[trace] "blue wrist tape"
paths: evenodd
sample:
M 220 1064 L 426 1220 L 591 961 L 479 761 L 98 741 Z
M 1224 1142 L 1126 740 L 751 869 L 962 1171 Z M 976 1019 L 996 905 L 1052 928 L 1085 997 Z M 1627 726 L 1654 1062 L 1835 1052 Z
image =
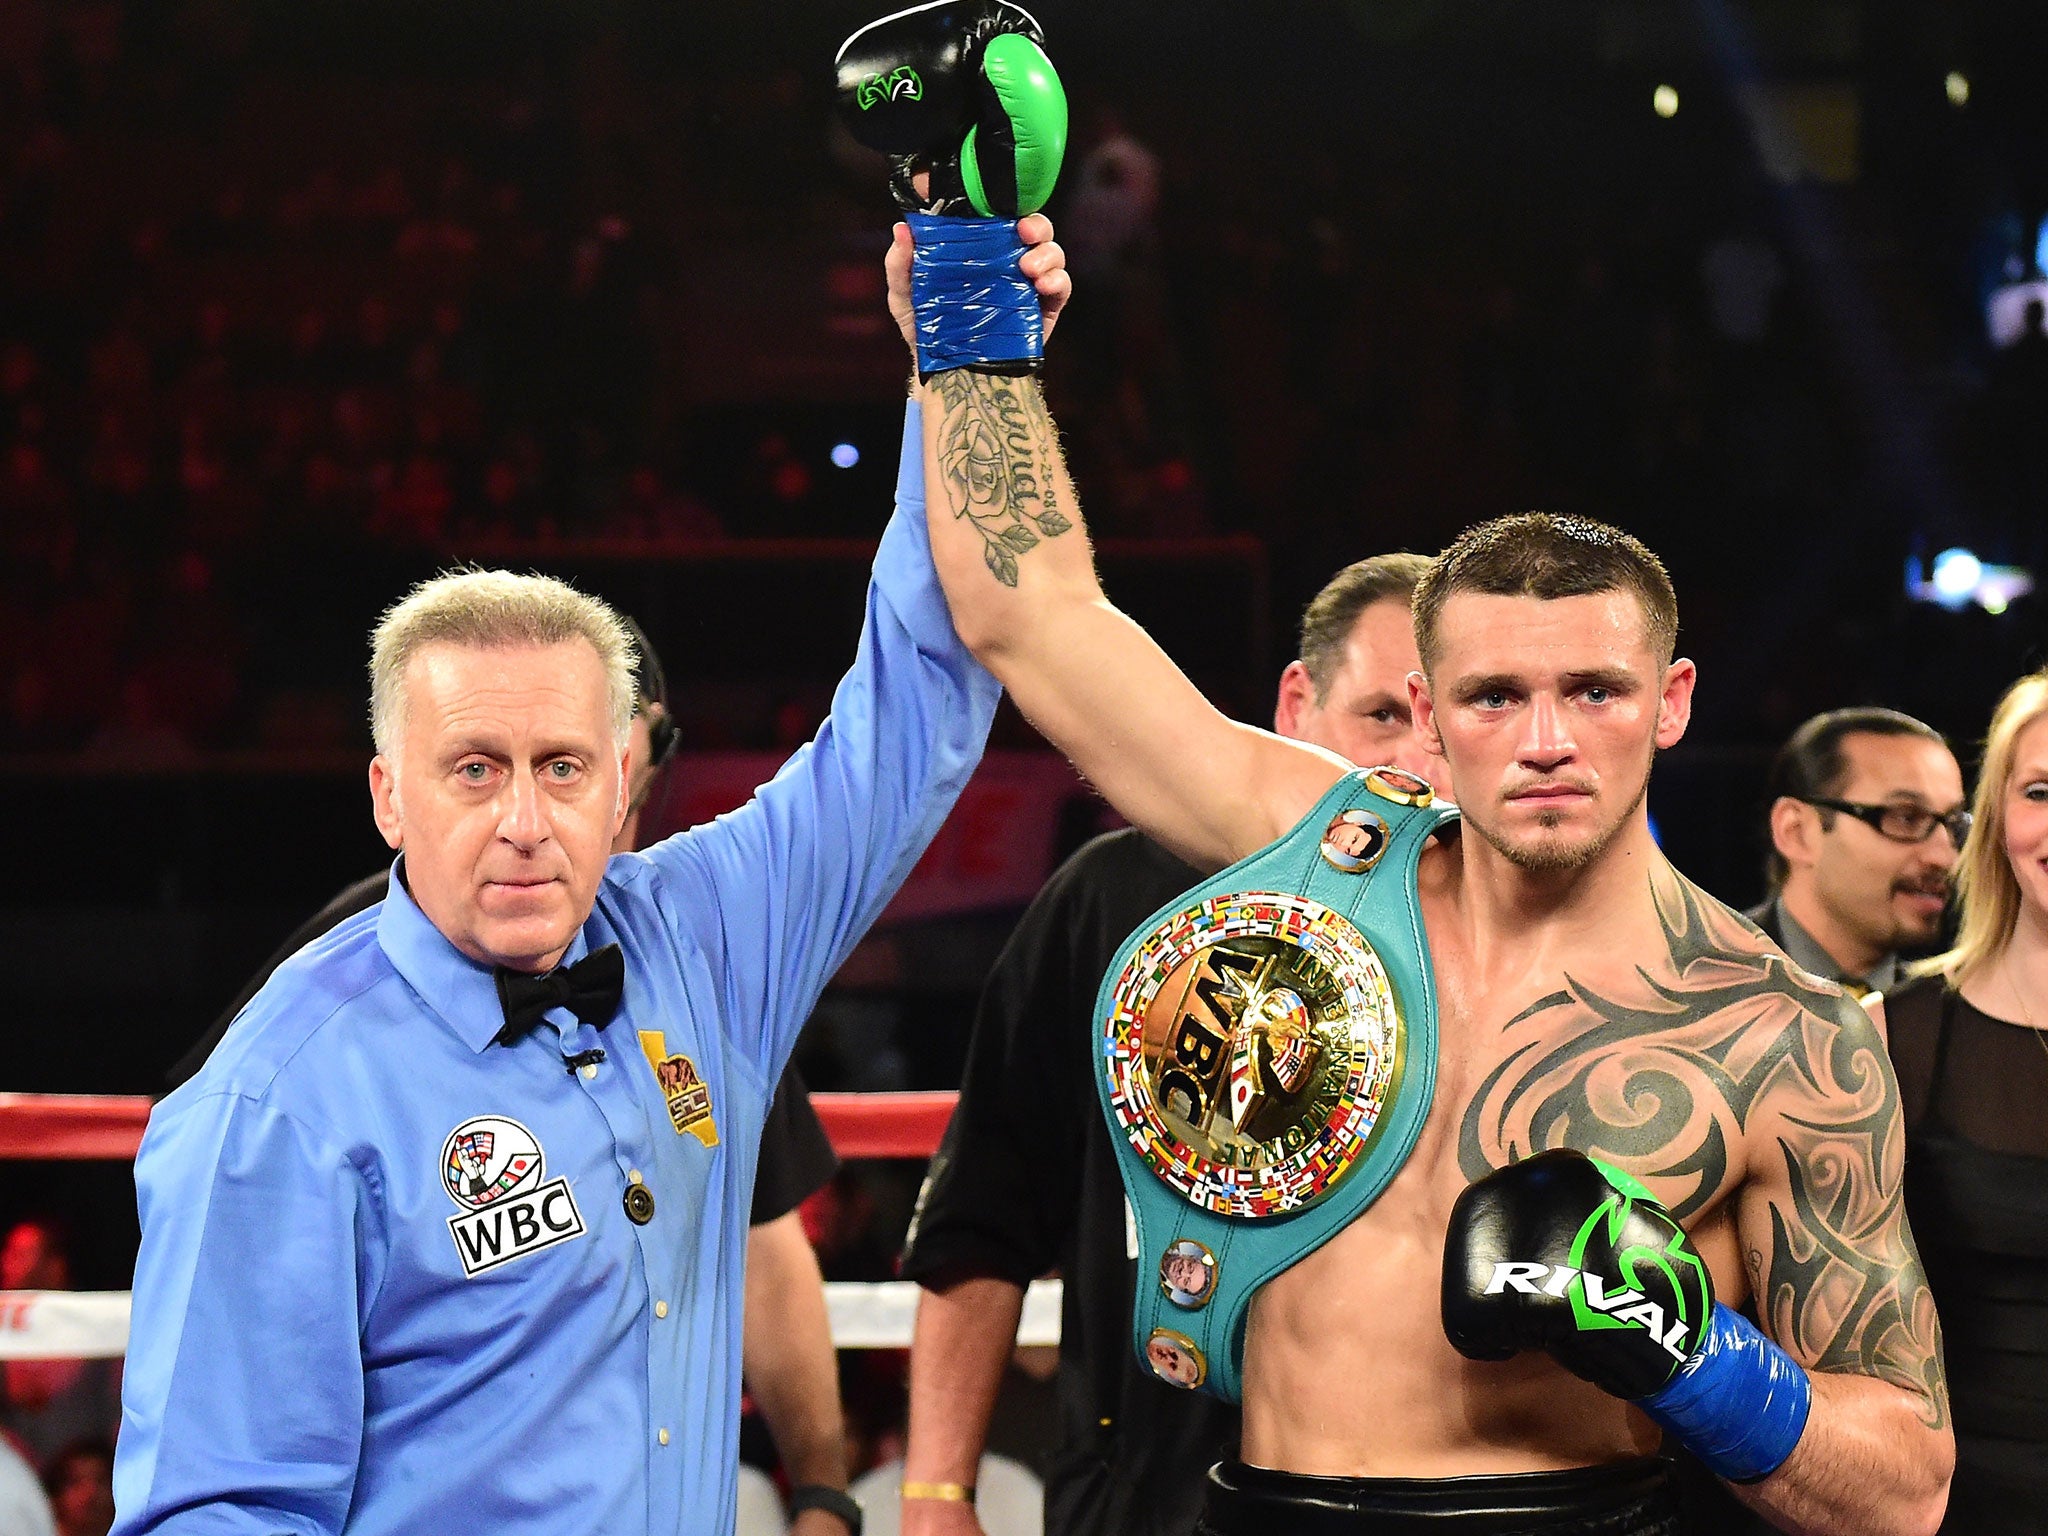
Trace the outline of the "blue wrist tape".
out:
M 984 364 L 1034 362 L 1042 356 L 1043 330 L 1039 298 L 1031 281 L 1022 274 L 1019 263 L 1025 250 L 1013 219 L 961 218 L 910 211 L 906 215 L 916 244 L 911 278 L 919 375 Z
M 1811 1403 L 1811 1385 L 1806 1372 L 1744 1317 L 1717 1302 L 1707 1337 L 1670 1382 L 1637 1404 L 1673 1433 L 1714 1473 L 1734 1483 L 1756 1482 L 1774 1472 L 1787 1458 L 1803 1433 Z

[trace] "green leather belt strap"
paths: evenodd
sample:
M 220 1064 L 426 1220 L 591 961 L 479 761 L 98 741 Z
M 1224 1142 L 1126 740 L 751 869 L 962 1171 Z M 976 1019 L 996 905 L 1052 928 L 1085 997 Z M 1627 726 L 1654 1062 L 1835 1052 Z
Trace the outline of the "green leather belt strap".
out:
M 1436 1003 L 1415 881 L 1425 841 L 1457 813 L 1411 774 L 1384 767 L 1345 775 L 1290 833 L 1165 906 L 1121 945 L 1097 996 L 1101 1056 L 1097 1084 L 1136 1223 L 1138 1267 L 1132 1336 L 1140 1357 L 1161 1380 L 1239 1401 L 1245 1321 L 1256 1290 L 1339 1232 L 1383 1190 L 1410 1154 L 1432 1101 L 1436 1060 Z

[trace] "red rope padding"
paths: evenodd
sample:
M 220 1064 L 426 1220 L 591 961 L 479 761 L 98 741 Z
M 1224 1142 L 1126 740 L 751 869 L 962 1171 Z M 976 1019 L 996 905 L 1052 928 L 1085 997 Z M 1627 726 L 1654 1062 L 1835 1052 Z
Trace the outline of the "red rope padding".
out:
M 134 1158 L 153 1102 L 145 1096 L 129 1097 L 0 1093 L 0 1158 L 84 1160 L 97 1159 L 125 1160 Z
M 917 1092 L 821 1093 L 811 1095 L 813 1104 L 837 1154 L 843 1158 L 927 1158 L 935 1151 L 949 1121 L 958 1096 L 955 1090 Z
M 145 1097 L 0 1093 L 0 1159 L 123 1160 L 134 1158 L 153 1102 Z M 935 1151 L 958 1095 L 948 1090 L 927 1092 L 814 1094 L 811 1100 L 837 1153 L 844 1158 L 923 1158 Z

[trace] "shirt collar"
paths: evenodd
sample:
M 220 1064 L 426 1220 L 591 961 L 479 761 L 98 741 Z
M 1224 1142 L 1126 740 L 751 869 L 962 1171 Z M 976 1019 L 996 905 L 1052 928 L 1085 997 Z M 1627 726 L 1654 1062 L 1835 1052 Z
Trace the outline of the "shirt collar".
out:
M 1852 977 L 1791 914 L 1780 895 L 1776 900 L 1776 916 L 1782 947 L 1789 958 L 1809 972 L 1834 980 L 1852 980 L 1875 991 L 1889 990 L 1897 984 L 1901 963 L 1897 952 L 1887 952 L 1868 973 Z
M 506 1021 L 496 988 L 494 968 L 471 959 L 456 948 L 417 905 L 404 882 L 402 855 L 394 864 L 378 924 L 378 941 L 397 972 L 435 1015 L 442 1019 L 473 1051 L 479 1053 L 494 1041 Z M 571 964 L 583 958 L 590 947 L 585 933 L 579 928 L 560 964 Z

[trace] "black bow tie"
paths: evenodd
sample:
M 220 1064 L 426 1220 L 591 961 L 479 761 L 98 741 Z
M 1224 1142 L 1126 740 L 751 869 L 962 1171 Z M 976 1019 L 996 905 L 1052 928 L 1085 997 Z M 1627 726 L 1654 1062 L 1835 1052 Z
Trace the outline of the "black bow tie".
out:
M 590 952 L 583 960 L 542 975 L 515 972 L 499 966 L 496 971 L 496 984 L 506 1021 L 496 1037 L 499 1044 L 511 1044 L 535 1028 L 549 1008 L 568 1007 L 581 1020 L 603 1030 L 621 1003 L 624 977 L 623 956 L 617 943 Z

